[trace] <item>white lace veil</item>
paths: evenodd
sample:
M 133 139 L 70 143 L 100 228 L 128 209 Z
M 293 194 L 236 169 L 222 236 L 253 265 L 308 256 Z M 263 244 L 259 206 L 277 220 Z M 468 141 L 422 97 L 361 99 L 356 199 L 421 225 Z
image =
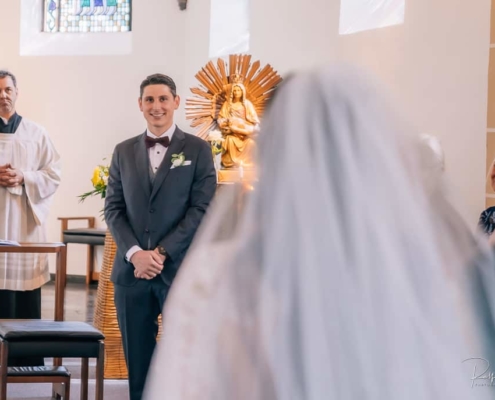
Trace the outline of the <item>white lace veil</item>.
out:
M 281 87 L 263 120 L 259 143 L 259 181 L 251 193 L 225 186 L 207 216 L 173 286 L 165 307 L 163 335 L 150 370 L 145 399 L 186 399 L 245 400 L 268 399 L 408 400 L 494 398 L 495 388 L 470 388 L 472 369 L 461 362 L 470 357 L 492 357 L 493 327 L 488 288 L 495 291 L 494 264 L 488 249 L 478 244 L 441 189 L 439 173 L 432 180 L 427 163 L 432 154 L 387 105 L 370 79 L 349 67 L 296 74 Z M 246 205 L 239 211 L 241 199 Z

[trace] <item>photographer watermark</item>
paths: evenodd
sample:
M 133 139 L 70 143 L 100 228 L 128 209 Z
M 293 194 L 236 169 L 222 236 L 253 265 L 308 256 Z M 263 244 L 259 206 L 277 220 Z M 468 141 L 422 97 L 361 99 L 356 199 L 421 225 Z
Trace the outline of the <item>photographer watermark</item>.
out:
M 491 386 L 495 386 L 495 374 L 490 369 L 490 362 L 483 358 L 469 358 L 462 361 L 462 363 L 468 363 L 473 366 L 473 373 L 471 377 L 471 387 Z

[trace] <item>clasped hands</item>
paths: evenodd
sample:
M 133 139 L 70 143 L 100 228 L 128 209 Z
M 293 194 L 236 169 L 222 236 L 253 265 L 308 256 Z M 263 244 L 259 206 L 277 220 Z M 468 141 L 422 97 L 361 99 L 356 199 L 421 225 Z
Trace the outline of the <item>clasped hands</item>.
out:
M 157 249 L 153 250 L 140 250 L 133 254 L 130 260 L 134 267 L 135 268 L 134 273 L 135 277 L 139 279 L 145 279 L 149 280 L 154 278 L 161 273 L 166 257 L 160 254 Z
M 24 184 L 24 177 L 23 173 L 19 170 L 12 167 L 11 164 L 0 165 L 0 186 L 7 187 L 15 187 Z

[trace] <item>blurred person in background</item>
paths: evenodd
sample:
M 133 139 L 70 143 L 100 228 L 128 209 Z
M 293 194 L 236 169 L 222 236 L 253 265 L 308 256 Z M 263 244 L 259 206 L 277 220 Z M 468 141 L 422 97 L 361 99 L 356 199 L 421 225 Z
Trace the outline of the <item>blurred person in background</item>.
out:
M 493 390 L 471 390 L 472 372 L 463 361 L 480 356 L 495 361 L 492 340 L 494 336 L 492 302 L 484 287 L 495 287 L 492 256 L 486 243 L 478 243 L 463 221 L 452 217 L 453 204 L 441 188 L 442 173 L 431 179 L 434 153 L 400 120 L 365 74 L 348 67 L 297 73 L 279 89 L 262 122 L 259 144 L 259 180 L 249 197 L 241 217 L 228 233 L 224 228 L 231 221 L 234 196 L 216 198 L 174 284 L 165 308 L 164 334 L 152 362 L 144 398 L 148 400 L 169 399 L 292 399 L 387 400 L 486 399 L 495 397 Z
M 495 207 L 489 207 L 481 213 L 478 224 L 478 226 L 483 233 L 489 238 L 489 242 L 492 246 L 495 245 L 495 235 L 493 234 L 495 230 Z M 495 159 L 491 164 L 487 176 L 487 180 L 490 180 L 490 185 L 495 192 Z

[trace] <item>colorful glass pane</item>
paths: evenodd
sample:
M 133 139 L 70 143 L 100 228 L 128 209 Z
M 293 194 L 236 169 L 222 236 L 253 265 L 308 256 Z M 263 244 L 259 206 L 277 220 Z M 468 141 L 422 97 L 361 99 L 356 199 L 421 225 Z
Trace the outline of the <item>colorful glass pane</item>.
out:
M 59 0 L 46 0 L 43 2 L 44 10 L 43 31 L 48 32 L 57 32 L 59 28 Z
M 78 33 L 101 32 L 126 32 L 131 30 L 131 0 L 44 0 L 44 17 L 43 32 Z

